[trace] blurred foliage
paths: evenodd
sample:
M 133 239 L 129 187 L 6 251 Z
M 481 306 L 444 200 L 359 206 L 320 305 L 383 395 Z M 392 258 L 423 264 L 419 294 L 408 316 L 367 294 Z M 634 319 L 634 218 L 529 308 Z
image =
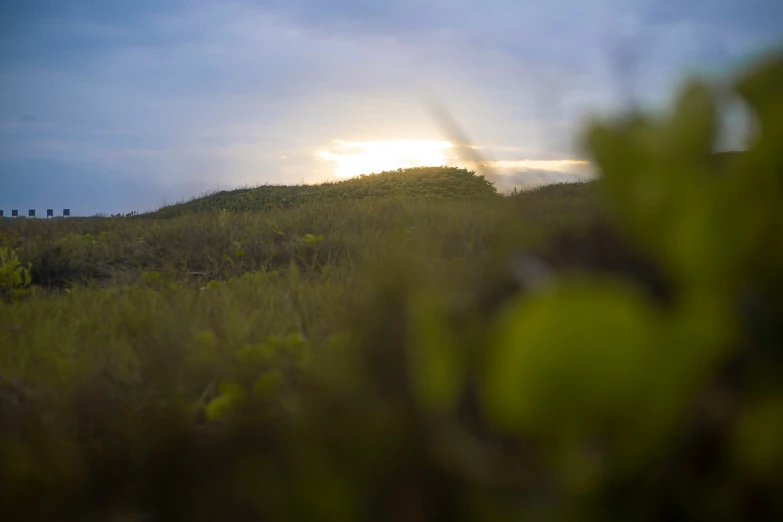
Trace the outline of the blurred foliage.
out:
M 548 187 L 514 197 L 440 202 L 389 200 L 309 204 L 254 213 L 210 212 L 163 220 L 150 217 L 6 225 L 0 243 L 32 263 L 33 283 L 53 289 L 0 305 L 0 516 L 5 520 L 669 520 L 783 520 L 783 196 L 783 56 L 773 56 L 746 71 L 731 85 L 757 117 L 758 129 L 747 152 L 714 158 L 719 104 L 711 86 L 696 80 L 684 86 L 670 114 L 629 116 L 590 124 L 583 136 L 602 173 L 599 183 Z M 370 190 L 378 177 L 356 181 Z

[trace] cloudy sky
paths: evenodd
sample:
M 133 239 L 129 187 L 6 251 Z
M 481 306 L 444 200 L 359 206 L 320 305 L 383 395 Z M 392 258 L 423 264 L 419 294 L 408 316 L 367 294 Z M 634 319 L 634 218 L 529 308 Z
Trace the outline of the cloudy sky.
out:
M 443 103 L 487 160 L 492 160 L 508 186 L 570 179 L 588 172 L 572 139 L 580 119 L 591 111 L 614 110 L 630 98 L 653 104 L 662 101 L 683 72 L 718 72 L 779 41 L 783 30 L 783 1 L 774 0 L 137 0 L 19 0 L 0 3 L 0 209 L 70 207 L 77 214 L 150 209 L 207 191 L 249 184 L 315 182 L 405 165 L 455 163 L 448 139 L 427 110 L 426 99 Z

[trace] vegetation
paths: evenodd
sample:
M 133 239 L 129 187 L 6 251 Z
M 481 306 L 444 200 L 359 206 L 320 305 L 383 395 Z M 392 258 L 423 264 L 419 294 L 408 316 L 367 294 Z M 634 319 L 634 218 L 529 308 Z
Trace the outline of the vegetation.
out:
M 272 185 L 219 192 L 184 203 L 165 207 L 151 215 L 159 217 L 171 217 L 193 212 L 224 210 L 239 212 L 298 207 L 304 204 L 321 203 L 334 204 L 348 201 L 396 198 L 419 201 L 473 199 L 497 196 L 494 186 L 484 178 L 466 170 L 453 167 L 418 167 L 355 177 L 346 180 L 315 185 L 283 186 Z
M 105 285 L 134 284 L 145 272 L 154 271 L 173 282 L 223 280 L 250 272 L 287 269 L 293 260 L 304 273 L 319 273 L 323 267 L 347 264 L 352 271 L 362 257 L 377 255 L 388 241 L 400 238 L 427 243 L 442 256 L 473 255 L 485 248 L 498 227 L 506 227 L 507 209 L 528 207 L 540 230 L 564 227 L 571 222 L 587 219 L 596 212 L 595 191 L 586 184 L 542 189 L 505 199 L 491 192 L 488 200 L 481 195 L 466 201 L 458 191 L 447 198 L 429 202 L 391 197 L 375 200 L 353 200 L 303 204 L 293 208 L 249 212 L 229 212 L 224 209 L 185 213 L 175 218 L 158 218 L 157 213 L 128 219 L 124 217 L 57 220 L 14 220 L 0 230 L 0 242 L 31 265 L 30 270 L 34 284 L 47 288 L 64 288 L 77 283 L 104 281 Z M 483 178 L 463 170 L 453 170 L 452 174 L 459 179 L 468 174 L 485 187 Z M 395 173 L 364 177 L 382 181 Z M 305 239 L 308 234 L 320 238 L 317 244 Z M 205 202 L 195 201 L 196 206 L 205 206 L 211 201 L 208 197 Z M 231 204 L 230 196 L 222 200 Z
M 6 247 L 0 248 L 0 298 L 11 301 L 23 296 L 27 288 L 31 284 L 30 269 L 30 263 L 26 268 L 22 266 L 15 252 Z
M 783 518 L 783 399 L 780 325 L 783 321 L 783 126 L 783 57 L 758 64 L 733 82 L 735 92 L 757 115 L 760 131 L 747 152 L 715 164 L 716 97 L 703 82 L 685 85 L 671 113 L 660 119 L 640 115 L 588 125 L 583 138 L 603 174 L 599 183 L 546 187 L 511 197 L 497 197 L 483 179 L 463 171 L 429 170 L 461 187 L 487 187 L 423 197 L 427 191 L 381 190 L 383 184 L 403 186 L 398 172 L 317 188 L 279 188 L 289 201 L 267 188 L 216 195 L 146 217 L 2 223 L 3 273 L 29 269 L 32 291 L 4 298 L 0 308 L 0 511 L 3 520 L 109 519 L 144 520 L 771 520 Z M 374 197 L 339 197 L 355 185 Z M 244 193 L 261 201 L 241 203 Z

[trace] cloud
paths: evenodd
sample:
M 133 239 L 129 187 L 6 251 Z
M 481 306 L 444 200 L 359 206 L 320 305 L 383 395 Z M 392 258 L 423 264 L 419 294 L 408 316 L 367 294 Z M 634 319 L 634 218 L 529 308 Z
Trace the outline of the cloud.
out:
M 529 170 L 538 170 L 543 172 L 550 171 L 563 171 L 578 174 L 585 174 L 590 167 L 590 162 L 583 160 L 562 159 L 560 160 L 536 160 L 524 159 L 522 160 L 504 160 L 491 162 L 487 162 L 487 166 L 491 168 L 502 170 L 520 169 Z
M 775 38 L 780 2 L 768 0 L 742 4 L 728 0 L 681 2 L 670 0 L 554 0 L 546 3 L 511 0 L 390 0 L 382 3 L 359 0 L 182 0 L 125 2 L 117 0 L 42 1 L 7 2 L 0 5 L 0 28 L 4 36 L 0 52 L 0 154 L 13 159 L 17 175 L 37 171 L 46 160 L 60 162 L 92 175 L 102 171 L 149 188 L 149 204 L 157 202 L 157 187 L 163 186 L 186 197 L 203 186 L 296 182 L 323 179 L 332 167 L 316 155 L 340 139 L 351 142 L 407 140 L 437 141 L 446 139 L 428 115 L 422 100 L 433 97 L 445 103 L 488 161 L 549 160 L 580 157 L 574 133 L 586 111 L 617 109 L 619 95 L 630 85 L 645 103 L 659 103 L 683 69 L 718 69 Z M 638 58 L 626 86 L 611 49 L 618 42 Z M 540 170 L 554 181 L 561 171 L 529 167 L 524 173 Z
M 337 140 L 331 149 L 320 151 L 316 156 L 330 163 L 333 174 L 339 178 L 346 178 L 364 174 L 376 173 L 404 168 L 423 166 L 442 166 L 448 163 L 452 156 L 454 146 L 446 141 L 405 140 L 393 141 L 350 142 Z

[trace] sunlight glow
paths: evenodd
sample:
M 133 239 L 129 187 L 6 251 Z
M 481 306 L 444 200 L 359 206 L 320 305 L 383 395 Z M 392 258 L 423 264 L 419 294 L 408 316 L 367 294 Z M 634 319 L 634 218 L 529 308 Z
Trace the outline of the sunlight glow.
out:
M 331 163 L 333 173 L 339 178 L 347 178 L 359 175 L 419 166 L 445 166 L 452 157 L 447 153 L 453 146 L 450 142 L 440 141 L 386 141 L 352 142 L 336 140 L 334 149 L 317 152 L 317 156 Z
M 567 159 L 559 160 L 532 160 L 526 159 L 524 160 L 511 160 L 488 162 L 490 166 L 501 169 L 531 169 L 568 172 L 578 171 L 590 165 L 588 161 Z

